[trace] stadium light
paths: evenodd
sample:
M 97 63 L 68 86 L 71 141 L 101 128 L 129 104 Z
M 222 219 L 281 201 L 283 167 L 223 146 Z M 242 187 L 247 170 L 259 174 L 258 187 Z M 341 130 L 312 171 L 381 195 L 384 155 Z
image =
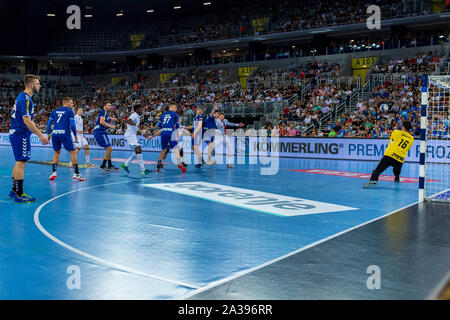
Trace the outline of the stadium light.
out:
M 94 16 L 91 14 L 85 14 L 85 18 L 91 18 Z
M 153 13 L 155 11 L 152 9 L 150 9 L 145 12 L 149 13 Z
M 123 13 L 117 13 L 116 16 L 123 16 Z
M 54 17 L 57 16 L 53 13 L 47 13 L 47 16 L 50 17 Z
M 204 6 L 208 6 L 211 5 L 211 2 L 207 2 L 203 3 Z
M 236 47 L 236 51 L 239 51 L 241 49 L 237 48 Z
M 181 6 L 176 6 L 172 8 L 176 10 L 178 9 L 181 9 Z

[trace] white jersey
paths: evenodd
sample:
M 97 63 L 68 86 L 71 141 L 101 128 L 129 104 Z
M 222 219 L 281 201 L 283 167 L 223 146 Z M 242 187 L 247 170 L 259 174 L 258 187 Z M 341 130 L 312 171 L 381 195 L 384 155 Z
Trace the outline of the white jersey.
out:
M 75 123 L 76 127 L 77 135 L 83 135 L 83 125 L 83 121 L 82 117 L 77 114 L 75 116 Z M 80 131 L 82 132 L 82 133 L 77 132 Z
M 138 129 L 139 129 L 138 126 L 140 123 L 140 116 L 135 112 L 134 112 L 130 115 L 129 119 L 130 119 L 136 124 L 134 125 L 129 125 L 131 124 L 127 123 L 127 128 L 125 134 L 128 135 L 137 135 Z

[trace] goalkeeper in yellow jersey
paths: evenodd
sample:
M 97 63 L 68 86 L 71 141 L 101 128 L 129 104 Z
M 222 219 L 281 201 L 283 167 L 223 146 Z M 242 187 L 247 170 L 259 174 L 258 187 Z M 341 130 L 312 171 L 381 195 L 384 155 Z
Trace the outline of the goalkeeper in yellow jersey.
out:
M 395 182 L 400 182 L 400 174 L 402 166 L 407 155 L 409 150 L 413 144 L 414 140 L 413 136 L 409 132 L 411 129 L 411 123 L 408 121 L 403 121 L 401 130 L 394 130 L 391 135 L 389 140 L 389 144 L 385 152 L 383 157 L 380 161 L 370 177 L 370 181 L 365 183 L 362 188 L 368 188 L 372 186 L 376 186 L 379 177 L 388 167 L 392 166 L 395 177 Z

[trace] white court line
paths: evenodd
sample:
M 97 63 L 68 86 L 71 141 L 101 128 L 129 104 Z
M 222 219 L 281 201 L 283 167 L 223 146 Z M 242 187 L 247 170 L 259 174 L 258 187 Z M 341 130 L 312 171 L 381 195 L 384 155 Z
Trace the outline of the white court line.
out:
M 67 249 L 78 254 L 95 261 L 105 266 L 121 271 L 165 282 L 167 282 L 185 287 L 193 289 L 198 289 L 198 287 L 190 284 L 174 280 L 164 278 L 149 274 L 120 265 L 97 257 L 89 254 L 73 247 L 60 240 L 48 232 L 41 224 L 39 220 L 39 215 L 43 207 L 49 203 L 59 198 L 75 192 L 103 186 L 125 183 L 129 183 L 129 181 L 123 181 L 112 183 L 104 184 L 82 188 L 65 193 L 50 199 L 44 203 L 39 206 L 36 210 L 34 214 L 34 222 L 38 229 L 46 236 L 53 241 Z
M 169 229 L 174 230 L 178 230 L 183 231 L 186 229 L 179 228 L 163 225 L 156 224 L 152 224 L 148 223 L 148 225 L 155 227 Z
M 386 214 L 368 221 L 335 234 L 326 238 L 320 240 L 291 252 L 257 266 L 246 270 L 241 271 L 233 275 L 228 277 L 211 283 L 204 287 L 199 288 L 180 297 L 175 299 L 180 300 L 188 299 L 193 296 L 200 293 L 215 287 L 242 276 L 263 268 L 284 259 L 315 246 L 344 234 L 368 224 L 386 217 L 397 212 L 417 204 L 420 202 L 416 202 L 395 210 Z
M 450 280 L 450 270 L 438 284 L 429 294 L 426 299 L 427 300 L 437 300 L 439 294 L 441 294 L 444 289 L 445 289 L 446 285 Z

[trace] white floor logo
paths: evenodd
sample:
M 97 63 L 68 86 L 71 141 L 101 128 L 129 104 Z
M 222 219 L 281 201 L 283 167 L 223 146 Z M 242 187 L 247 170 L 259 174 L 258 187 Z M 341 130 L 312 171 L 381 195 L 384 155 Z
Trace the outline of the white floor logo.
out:
M 187 183 L 181 183 L 145 184 L 144 186 L 209 200 L 265 213 L 283 216 L 293 216 L 342 211 L 355 210 L 358 208 L 355 208 L 305 199 L 297 198 L 270 193 L 204 182 L 191 182 Z

